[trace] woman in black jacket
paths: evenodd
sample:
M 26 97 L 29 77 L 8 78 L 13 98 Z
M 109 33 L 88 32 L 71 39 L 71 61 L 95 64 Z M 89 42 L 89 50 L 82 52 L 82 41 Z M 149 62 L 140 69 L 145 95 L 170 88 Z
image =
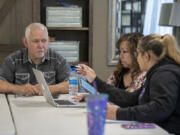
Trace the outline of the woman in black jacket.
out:
M 147 36 L 146 36 L 139 42 L 137 51 L 138 53 L 137 59 L 140 67 L 142 71 L 147 71 L 146 80 L 143 86 L 135 92 L 131 93 L 119 89 L 108 85 L 97 77 L 95 73 L 92 69 L 85 65 L 79 65 L 82 67 L 78 69 L 78 72 L 81 72 L 83 76 L 85 76 L 90 83 L 96 83 L 98 91 L 102 93 L 108 93 L 110 101 L 117 105 L 112 105 L 108 104 L 107 109 L 107 118 L 111 119 L 126 120 L 134 120 L 142 122 L 151 122 L 155 123 L 159 125 L 171 133 L 180 134 L 180 51 L 175 42 L 174 38 L 170 35 L 166 35 L 162 36 L 157 34 L 152 34 Z

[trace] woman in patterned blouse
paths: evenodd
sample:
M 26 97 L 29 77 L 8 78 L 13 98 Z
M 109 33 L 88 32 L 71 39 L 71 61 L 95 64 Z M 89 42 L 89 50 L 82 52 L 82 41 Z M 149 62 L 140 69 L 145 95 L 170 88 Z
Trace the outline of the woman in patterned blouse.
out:
M 122 36 L 118 41 L 116 46 L 119 51 L 119 60 L 115 71 L 111 74 L 107 80 L 107 84 L 109 84 L 119 88 L 124 89 L 127 91 L 132 92 L 137 89 L 141 87 L 141 86 L 144 81 L 145 72 L 140 71 L 139 65 L 138 65 L 136 57 L 137 53 L 136 51 L 138 42 L 141 37 L 142 39 L 143 35 L 140 33 L 130 33 Z

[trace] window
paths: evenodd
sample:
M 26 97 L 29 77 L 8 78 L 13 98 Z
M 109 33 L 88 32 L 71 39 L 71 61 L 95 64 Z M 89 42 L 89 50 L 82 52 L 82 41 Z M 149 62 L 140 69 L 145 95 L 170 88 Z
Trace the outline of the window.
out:
M 115 46 L 116 42 L 119 38 L 122 35 L 126 33 L 139 32 L 143 32 L 144 23 L 145 9 L 146 0 L 109 0 L 109 29 L 108 52 L 108 65 L 116 65 L 119 58 L 118 51 Z
M 172 27 L 159 26 L 159 19 L 161 7 L 161 4 L 167 2 L 173 2 L 173 0 L 122 0 L 109 0 L 109 13 L 108 40 L 108 64 L 109 66 L 118 64 L 117 63 L 119 58 L 118 51 L 115 46 L 117 41 L 120 37 L 122 35 L 128 33 L 136 32 L 140 32 L 144 34 L 145 35 L 147 35 L 151 33 L 158 33 L 162 35 L 167 34 L 172 34 Z

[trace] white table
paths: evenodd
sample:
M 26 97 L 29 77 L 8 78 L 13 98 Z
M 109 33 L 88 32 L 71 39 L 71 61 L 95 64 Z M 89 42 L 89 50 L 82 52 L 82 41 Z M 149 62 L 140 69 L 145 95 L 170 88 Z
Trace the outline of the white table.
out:
M 86 113 L 86 109 L 84 108 L 56 108 L 52 106 L 45 102 L 45 100 L 42 96 L 28 97 L 21 97 L 15 98 L 14 96 L 10 95 L 8 96 L 14 119 L 17 132 L 17 135 L 87 135 L 87 128 Z M 138 129 L 134 130 L 127 130 L 123 129 L 119 123 L 117 124 L 106 124 L 105 127 L 105 135 L 118 135 L 123 134 L 130 135 L 128 134 L 136 135 L 134 134 L 141 135 L 168 135 L 168 133 L 159 127 L 157 125 L 155 129 L 147 129 L 142 130 Z
M 5 95 L 4 94 L 0 94 L 0 135 L 15 135 L 15 130 L 13 122 L 10 111 L 8 103 Z

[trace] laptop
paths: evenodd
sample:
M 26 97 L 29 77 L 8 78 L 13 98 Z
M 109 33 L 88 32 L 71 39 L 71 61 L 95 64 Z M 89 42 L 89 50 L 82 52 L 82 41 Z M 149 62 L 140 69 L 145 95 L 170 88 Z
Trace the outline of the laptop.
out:
M 44 80 L 44 76 L 43 73 L 39 70 L 32 68 L 34 69 L 32 69 L 38 82 L 40 85 L 40 87 L 42 90 L 43 95 L 48 103 L 56 107 L 69 108 L 67 107 L 74 108 L 84 108 L 86 105 L 86 103 L 78 102 L 74 102 L 67 99 L 68 100 L 64 99 L 66 100 L 53 99 L 53 97 L 50 91 L 45 79 Z

